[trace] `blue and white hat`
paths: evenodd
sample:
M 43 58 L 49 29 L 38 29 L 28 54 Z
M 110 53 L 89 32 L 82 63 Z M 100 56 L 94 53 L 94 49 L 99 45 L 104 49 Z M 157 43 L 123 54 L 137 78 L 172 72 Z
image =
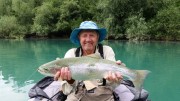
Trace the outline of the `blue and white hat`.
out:
M 91 21 L 85 21 L 81 23 L 79 27 L 80 28 L 75 28 L 72 32 L 70 38 L 71 42 L 75 44 L 80 45 L 80 41 L 79 40 L 78 35 L 80 31 L 86 29 L 93 30 L 97 30 L 99 34 L 99 38 L 98 42 L 100 42 L 104 40 L 106 36 L 107 32 L 105 28 L 99 28 L 95 22 Z

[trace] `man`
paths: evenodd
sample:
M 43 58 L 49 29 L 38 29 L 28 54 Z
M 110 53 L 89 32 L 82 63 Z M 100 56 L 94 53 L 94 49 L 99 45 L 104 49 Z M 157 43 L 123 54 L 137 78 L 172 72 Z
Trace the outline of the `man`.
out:
M 72 90 L 78 86 L 79 82 L 72 79 L 71 75 L 71 71 L 69 71 L 68 67 L 64 67 L 59 71 L 57 72 L 54 78 L 56 81 L 59 78 L 65 81 L 62 85 L 62 90 L 64 94 L 68 95 L 67 100 L 68 101 L 75 101 L 79 100 L 84 101 L 94 101 L 98 99 L 100 101 L 105 101 L 103 100 L 110 101 L 114 101 L 114 97 L 112 93 L 113 91 L 110 86 L 111 85 L 121 81 L 123 77 L 121 75 L 119 72 L 113 72 L 109 71 L 108 74 L 104 79 L 105 80 L 107 84 L 102 87 L 99 84 L 97 88 L 97 83 L 100 83 L 100 81 L 85 81 L 81 82 L 81 85 L 85 85 L 84 89 L 83 86 L 76 89 L 77 90 Z M 103 28 L 99 28 L 94 22 L 90 21 L 85 21 L 81 23 L 79 28 L 74 29 L 71 34 L 70 39 L 72 43 L 77 44 L 81 46 L 79 53 L 79 56 L 85 56 L 90 55 L 95 53 L 99 53 L 99 48 L 98 43 L 99 43 L 105 39 L 107 31 Z M 103 58 L 106 59 L 110 60 L 115 61 L 115 56 L 114 52 L 111 47 L 104 45 L 102 46 L 103 50 Z M 64 57 L 65 58 L 76 57 L 76 55 L 75 53 L 77 49 L 75 48 L 71 48 L 73 49 L 68 50 Z M 121 64 L 121 62 L 117 60 L 117 64 Z M 95 93 L 99 93 L 97 97 Z
M 114 72 L 116 73 L 109 71 L 106 76 L 106 77 L 100 80 L 86 81 L 76 81 L 72 79 L 71 75 L 71 71 L 69 71 L 68 67 L 63 67 L 62 69 L 58 71 L 54 77 L 54 78 L 50 77 L 46 77 L 41 80 L 35 85 L 30 89 L 29 94 L 30 99 L 27 101 L 80 101 L 133 101 L 147 101 L 148 96 L 148 92 L 144 89 L 140 92 L 135 89 L 133 83 L 129 81 L 122 80 L 123 78 L 119 72 Z M 80 27 L 73 30 L 70 37 L 71 42 L 81 46 L 78 48 L 73 48 L 67 51 L 64 57 L 64 58 L 77 57 L 86 56 L 88 55 L 100 53 L 101 57 L 109 60 L 116 61 L 114 52 L 110 46 L 98 44 L 99 43 L 105 39 L 106 35 L 106 29 L 102 28 L 98 28 L 98 27 L 95 22 L 89 21 L 85 21 L 80 24 Z M 114 89 L 112 89 L 112 86 L 114 86 L 114 83 L 117 87 Z M 120 64 L 123 65 L 120 61 L 115 62 L 120 65 Z M 60 79 L 64 81 L 56 81 Z M 117 84 L 121 83 L 122 84 L 118 85 Z

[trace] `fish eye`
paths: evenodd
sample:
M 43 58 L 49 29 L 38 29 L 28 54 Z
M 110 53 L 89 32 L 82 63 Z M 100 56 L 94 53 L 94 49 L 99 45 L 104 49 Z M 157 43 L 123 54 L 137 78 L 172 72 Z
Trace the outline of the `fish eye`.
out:
M 44 70 L 47 71 L 49 70 L 45 68 Z

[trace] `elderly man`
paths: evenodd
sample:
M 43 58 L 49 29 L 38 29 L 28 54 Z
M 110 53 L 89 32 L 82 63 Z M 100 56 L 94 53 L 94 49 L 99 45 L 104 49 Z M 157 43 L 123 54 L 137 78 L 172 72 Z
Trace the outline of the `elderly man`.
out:
M 68 67 L 65 67 L 58 71 L 54 77 L 56 81 L 59 78 L 68 82 L 62 85 L 62 87 L 63 92 L 68 95 L 67 100 L 68 101 L 75 101 L 79 100 L 83 101 L 94 100 L 104 101 L 104 100 L 108 101 L 112 101 L 114 100 L 113 95 L 113 91 L 110 86 L 110 84 L 118 82 L 123 78 L 119 72 L 113 72 L 109 71 L 108 75 L 102 80 L 97 80 L 97 83 L 101 83 L 99 82 L 105 80 L 106 80 L 106 83 L 109 83 L 102 86 L 97 86 L 99 87 L 94 86 L 96 83 L 94 85 L 94 81 L 85 81 L 81 82 L 81 85 L 85 85 L 85 88 L 81 87 L 78 88 L 72 93 L 73 88 L 79 85 L 74 85 L 77 84 L 79 84 L 79 81 L 76 81 L 76 83 L 75 82 L 75 80 L 71 79 L 71 71 L 69 71 Z M 79 28 L 74 29 L 71 34 L 70 39 L 72 43 L 80 45 L 80 49 L 78 53 L 79 56 L 85 56 L 90 55 L 95 53 L 99 53 L 100 47 L 102 47 L 103 53 L 102 58 L 110 60 L 115 61 L 115 55 L 111 47 L 105 45 L 101 46 L 97 44 L 99 43 L 105 39 L 106 35 L 106 29 L 102 28 L 99 28 L 94 22 L 90 21 L 85 21 L 81 23 Z M 73 48 L 66 52 L 64 59 L 65 58 L 76 57 L 76 52 L 77 48 Z M 87 90 L 87 92 L 84 92 L 84 90 Z M 120 64 L 120 62 L 116 62 L 119 64 Z M 74 93 L 75 91 L 76 93 L 76 94 Z
M 86 81 L 81 81 L 73 80 L 71 75 L 71 71 L 66 67 L 64 67 L 56 73 L 54 77 L 55 78 L 50 77 L 46 77 L 38 82 L 35 86 L 30 89 L 29 93 L 29 97 L 30 97 L 29 101 L 66 101 L 119 101 L 147 101 L 148 94 L 144 89 L 140 92 L 136 91 L 136 89 L 134 89 L 134 85 L 130 81 L 126 82 L 124 81 L 122 76 L 119 72 L 115 72 L 109 71 L 106 76 L 100 80 Z M 70 38 L 71 42 L 80 46 L 79 48 L 73 48 L 67 51 L 64 57 L 65 58 L 78 57 L 90 55 L 99 53 L 103 59 L 107 59 L 109 60 L 116 61 L 114 52 L 112 48 L 106 45 L 103 45 L 99 43 L 104 40 L 106 36 L 107 31 L 103 28 L 99 28 L 95 22 L 89 21 L 85 21 L 80 24 L 79 28 L 75 28 L 72 32 Z M 115 88 L 117 89 L 112 89 L 113 85 L 119 86 Z M 119 61 L 115 62 L 120 65 L 122 63 Z M 60 79 L 64 81 L 56 81 Z M 122 84 L 118 85 L 117 84 L 121 83 Z

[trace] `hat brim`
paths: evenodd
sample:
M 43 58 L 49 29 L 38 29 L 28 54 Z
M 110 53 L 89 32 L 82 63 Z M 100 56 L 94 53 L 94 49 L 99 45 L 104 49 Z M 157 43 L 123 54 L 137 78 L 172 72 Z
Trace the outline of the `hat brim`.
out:
M 72 32 L 70 38 L 71 42 L 77 45 L 80 45 L 80 41 L 79 40 L 78 35 L 81 30 L 85 30 L 80 28 L 75 28 Z M 99 42 L 103 41 L 106 37 L 107 32 L 105 28 L 101 28 L 97 29 L 91 29 L 93 30 L 97 30 L 99 33 L 99 38 L 98 42 Z

